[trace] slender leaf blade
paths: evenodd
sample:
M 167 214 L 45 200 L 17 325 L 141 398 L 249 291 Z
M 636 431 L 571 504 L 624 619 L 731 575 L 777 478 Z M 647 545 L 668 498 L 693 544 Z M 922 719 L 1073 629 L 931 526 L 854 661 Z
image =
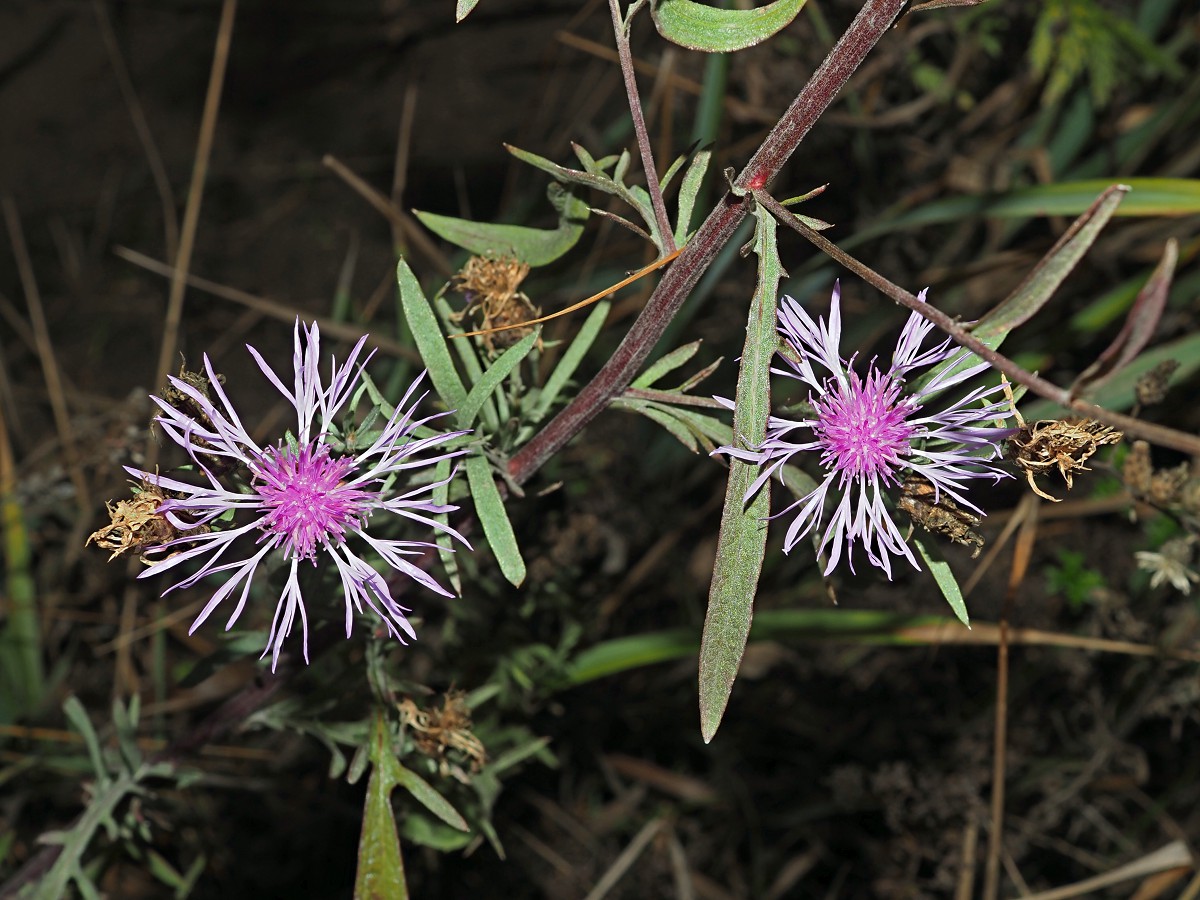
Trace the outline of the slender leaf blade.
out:
M 458 409 L 466 398 L 466 391 L 450 357 L 443 333 L 433 310 L 413 272 L 405 260 L 401 259 L 397 267 L 397 276 L 404 314 L 435 388 L 449 408 Z
M 933 554 L 921 541 L 914 539 L 914 543 L 934 578 L 940 590 L 958 619 L 965 627 L 970 628 L 969 617 L 961 589 L 948 563 L 938 555 Z
M 536 345 L 539 335 L 538 330 L 534 330 L 508 349 L 487 369 L 473 386 L 458 409 L 457 422 L 460 429 L 470 428 L 487 398 L 494 392 Z
M 482 455 L 468 456 L 464 464 L 473 501 L 486 538 L 506 579 L 515 586 L 520 586 L 526 575 L 526 568 L 501 496 L 494 480 L 487 460 Z
M 465 833 L 470 830 L 468 824 L 458 811 L 439 793 L 427 782 L 414 772 L 397 763 L 396 768 L 397 785 L 406 790 L 429 811 L 446 824 Z
M 545 416 L 582 361 L 605 322 L 612 302 L 605 300 L 596 304 L 576 336 L 545 383 L 537 399 L 533 412 L 533 418 L 536 422 Z
M 712 740 L 723 716 L 750 632 L 755 592 L 765 553 L 770 496 L 769 481 L 747 505 L 745 496 L 756 475 L 756 467 L 732 458 L 718 540 L 716 560 L 702 638 L 699 665 L 701 732 L 706 743 Z M 755 252 L 760 256 L 758 284 L 750 309 L 735 402 L 733 434 L 753 447 L 763 441 L 770 409 L 770 363 L 778 343 L 775 318 L 778 286 L 783 273 L 776 242 L 776 222 L 769 212 L 756 204 Z

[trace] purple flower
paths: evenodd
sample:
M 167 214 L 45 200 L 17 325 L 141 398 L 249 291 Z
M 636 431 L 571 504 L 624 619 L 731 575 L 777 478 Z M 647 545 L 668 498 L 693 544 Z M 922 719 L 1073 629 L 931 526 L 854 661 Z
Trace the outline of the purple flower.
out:
M 905 392 L 906 380 L 914 370 L 934 366 L 957 355 L 966 356 L 948 340 L 922 352 L 921 346 L 934 325 L 914 311 L 902 330 L 889 368 L 881 369 L 873 358 L 864 376 L 851 369 L 855 357 L 846 362 L 841 355 L 840 285 L 835 284 L 829 318 L 814 321 L 796 300 L 783 296 L 778 307 L 779 330 L 789 351 L 778 355 L 787 367 L 771 371 L 807 383 L 810 414 L 798 419 L 770 416 L 762 446 L 749 448 L 723 447 L 716 451 L 763 467 L 745 495 L 746 502 L 796 454 L 818 450 L 824 474 L 816 488 L 772 518 L 795 512 L 784 539 L 785 553 L 815 529 L 821 536 L 817 553 L 830 552 L 825 574 L 836 568 L 845 546 L 849 563 L 855 542 L 861 542 L 871 563 L 891 577 L 891 557 L 902 557 L 919 567 L 884 501 L 885 489 L 897 486 L 913 472 L 933 485 L 936 503 L 942 495 L 983 514 L 962 495 L 965 481 L 985 477 L 997 480 L 1007 475 L 987 463 L 1000 454 L 1000 443 L 1014 431 L 987 423 L 1011 415 L 1007 403 L 989 399 L 1003 387 L 979 387 L 939 409 L 928 408 L 935 396 L 987 370 L 987 363 L 945 368 L 918 388 Z M 834 509 L 826 521 L 827 500 Z M 806 428 L 809 434 L 792 435 Z
M 373 513 L 389 513 L 428 529 L 445 532 L 466 544 L 464 537 L 430 516 L 457 508 L 431 502 L 429 494 L 447 481 L 408 486 L 410 474 L 465 452 L 440 446 L 467 432 L 435 432 L 425 426 L 447 412 L 416 419 L 414 412 L 426 394 L 417 392 L 424 373 L 413 382 L 369 447 L 342 454 L 329 441 L 334 418 L 348 402 L 371 355 L 358 362 L 366 337 L 359 340 L 341 367 L 332 358 L 329 386 L 323 387 L 319 372 L 319 330 L 295 324 L 294 389 L 289 391 L 253 347 L 247 348 L 265 375 L 295 408 L 298 428 L 275 446 L 258 446 L 233 408 L 207 356 L 203 358 L 209 384 L 218 402 L 189 382 L 171 377 L 171 386 L 189 399 L 176 405 L 191 408 L 191 414 L 153 396 L 162 413 L 156 419 L 167 435 L 183 447 L 208 484 L 200 486 L 127 467 L 128 472 L 176 496 L 159 504 L 158 511 L 186 535 L 152 550 L 166 555 L 138 577 L 158 574 L 199 558 L 203 565 L 165 591 L 191 587 L 208 575 L 228 573 L 191 627 L 193 633 L 229 596 L 239 594 L 225 629 L 232 626 L 245 607 L 255 571 L 272 551 L 280 550 L 288 575 L 275 612 L 264 657 L 270 650 L 274 671 L 284 641 L 299 615 L 306 662 L 308 619 L 299 577 L 301 561 L 315 565 L 322 556 L 336 568 L 344 595 L 346 632 L 350 635 L 354 612 L 368 607 L 401 642 L 416 635 L 402 608 L 393 597 L 386 577 L 359 554 L 358 546 L 371 549 L 385 564 L 443 596 L 453 596 L 432 577 L 404 557 L 422 555 L 434 543 L 377 537 L 366 530 Z M 239 488 L 225 486 L 217 475 L 240 466 L 249 480 Z M 254 538 L 249 557 L 221 561 L 241 537 Z

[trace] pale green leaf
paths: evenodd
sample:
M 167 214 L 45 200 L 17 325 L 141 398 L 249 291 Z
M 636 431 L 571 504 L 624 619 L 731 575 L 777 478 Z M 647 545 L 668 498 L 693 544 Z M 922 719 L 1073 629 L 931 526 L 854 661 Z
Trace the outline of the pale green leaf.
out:
M 803 7 L 805 0 L 777 0 L 764 6 L 746 10 L 717 8 L 688 0 L 653 0 L 652 15 L 659 33 L 666 39 L 686 48 L 708 52 L 731 52 L 753 46 L 772 36 L 793 21 Z
M 397 763 L 396 768 L 396 784 L 407 791 L 428 810 L 449 826 L 464 832 L 470 830 L 467 822 L 447 800 L 417 774 Z
M 645 371 L 632 382 L 632 386 L 636 388 L 648 388 L 668 373 L 685 364 L 693 357 L 700 347 L 702 341 L 697 340 L 673 350 L 663 356 L 647 367 Z
M 523 226 L 475 222 L 421 211 L 413 211 L 419 220 L 432 231 L 449 242 L 478 255 L 510 255 L 534 267 L 546 265 L 562 256 L 576 244 L 581 235 L 590 211 L 588 205 L 556 183 L 548 185 L 548 194 L 559 213 L 559 226 L 553 229 L 540 229 Z
M 526 567 L 522 557 L 505 507 L 486 458 L 477 454 L 467 457 L 464 463 L 471 493 L 477 514 L 488 542 L 506 579 L 515 586 L 520 586 L 526 575 Z
M 710 150 L 701 150 L 695 154 L 683 178 L 678 199 L 678 214 L 674 236 L 676 244 L 682 246 L 690 234 L 693 211 L 711 156 Z
M 920 540 L 914 539 L 914 543 L 941 591 L 954 613 L 964 626 L 970 627 L 968 614 L 963 595 L 954 574 L 945 560 L 931 553 Z
M 408 264 L 402 259 L 398 262 L 397 275 L 403 310 L 408 324 L 435 388 L 449 408 L 456 409 L 461 406 L 466 396 L 466 392 L 450 357 L 442 330 L 431 306 Z
M 456 11 L 456 23 L 462 22 L 478 4 L 479 0 L 457 0 Z
M 485 400 L 494 392 L 536 345 L 539 335 L 536 329 L 525 336 L 521 341 L 505 350 L 482 375 L 473 386 L 457 412 L 457 425 L 459 429 L 470 429 Z
M 699 664 L 701 731 L 706 744 L 713 738 L 723 716 L 749 635 L 755 596 L 765 550 L 770 499 L 769 481 L 747 505 L 745 496 L 757 473 L 757 467 L 732 458 L 720 528 L 713 577 L 703 631 Z M 775 314 L 779 283 L 782 273 L 776 241 L 776 222 L 772 215 L 756 203 L 755 251 L 759 257 L 758 283 L 750 308 L 735 401 L 734 435 L 751 447 L 763 441 L 770 409 L 770 363 L 778 343 Z
M 610 301 L 605 300 L 596 304 L 573 341 L 547 380 L 538 397 L 532 415 L 535 422 L 543 418 L 568 382 L 591 346 L 605 322 L 611 305 Z

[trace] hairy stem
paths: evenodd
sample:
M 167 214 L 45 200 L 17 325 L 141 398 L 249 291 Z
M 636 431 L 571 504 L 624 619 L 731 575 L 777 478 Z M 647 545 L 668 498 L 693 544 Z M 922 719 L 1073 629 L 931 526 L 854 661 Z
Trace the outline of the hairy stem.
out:
M 676 248 L 659 181 L 651 147 L 637 85 L 629 39 L 629 29 L 627 21 L 622 17 L 618 0 L 609 0 L 617 50 L 640 155 L 647 182 L 647 189 L 654 212 L 662 242 L 661 250 L 665 255 L 674 252 Z M 636 4 L 630 8 L 630 20 L 637 8 Z
M 896 302 L 918 313 L 949 335 L 957 343 L 977 355 L 1014 382 L 1025 386 L 1031 391 L 1080 415 L 1120 429 L 1128 435 L 1193 455 L 1200 454 L 1200 437 L 1109 410 L 1072 396 L 1069 390 L 1058 386 L 1023 368 L 1009 358 L 985 345 L 944 312 L 914 296 L 842 250 L 805 224 L 779 202 L 763 191 L 753 191 L 754 198 L 786 225 L 800 234 L 817 248 Z
M 862 9 L 736 179 L 731 190 L 725 194 L 665 274 L 643 310 L 611 358 L 575 398 L 510 460 L 509 472 L 515 483 L 524 483 L 631 382 L 696 283 L 748 213 L 745 190 L 762 187 L 775 176 L 866 55 L 885 34 L 906 0 L 866 0 Z

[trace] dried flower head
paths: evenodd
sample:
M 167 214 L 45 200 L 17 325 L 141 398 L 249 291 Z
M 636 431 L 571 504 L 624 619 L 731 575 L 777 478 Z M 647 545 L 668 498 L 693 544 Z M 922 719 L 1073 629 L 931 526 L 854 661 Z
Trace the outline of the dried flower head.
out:
M 1057 468 L 1069 490 L 1073 485 L 1074 473 L 1089 470 L 1084 464 L 1101 446 L 1118 443 L 1124 434 L 1093 419 L 1040 420 L 1028 425 L 1019 418 L 1020 431 L 1007 441 L 1006 454 L 1025 473 L 1031 489 L 1040 497 L 1055 502 L 1061 500 L 1040 489 L 1035 481 L 1035 476 Z
M 206 356 L 204 362 L 214 400 L 188 381 L 173 377 L 170 384 L 190 401 L 184 408 L 155 397 L 162 414 L 156 420 L 166 434 L 185 449 L 207 484 L 198 485 L 129 468 L 129 472 L 169 494 L 156 508 L 183 535 L 146 552 L 165 555 L 138 577 L 153 576 L 192 561 L 203 561 L 199 568 L 166 590 L 189 588 L 210 574 L 225 573 L 227 580 L 218 588 L 192 625 L 192 632 L 235 592 L 239 595 L 226 627 L 231 627 L 245 608 L 256 569 L 274 551 L 281 552 L 287 574 L 264 653 L 270 652 L 274 669 L 284 641 L 299 616 L 307 661 L 307 609 L 300 581 L 302 560 L 315 567 L 321 558 L 334 567 L 341 582 L 348 637 L 355 612 L 368 607 L 397 639 L 416 638 L 405 609 L 394 600 L 389 579 L 361 555 L 359 547 L 370 549 L 384 564 L 437 593 L 452 596 L 425 571 L 407 559 L 435 547 L 429 541 L 382 538 L 367 530 L 372 516 L 449 534 L 465 544 L 465 538 L 432 517 L 456 508 L 431 502 L 430 493 L 445 481 L 412 485 L 407 480 L 417 471 L 465 452 L 442 446 L 464 432 L 436 432 L 428 427 L 444 413 L 416 419 L 423 373 L 414 381 L 367 447 L 341 455 L 329 441 L 334 418 L 350 399 L 368 358 L 358 362 L 366 339 L 360 339 L 341 366 L 332 359 L 329 385 L 323 385 L 319 372 L 319 330 L 296 323 L 294 338 L 294 388 L 289 390 L 253 347 L 247 347 L 266 377 L 295 409 L 298 427 L 275 445 L 258 446 L 239 418 Z M 248 485 L 225 485 L 208 461 L 214 456 L 247 473 Z M 254 550 L 243 559 L 226 560 L 226 553 L 245 537 Z M 201 415 L 188 415 L 192 405 Z M 429 433 L 416 438 L 418 428 Z
M 467 298 L 467 306 L 463 313 L 478 312 L 479 329 L 496 329 L 538 317 L 540 312 L 519 288 L 530 271 L 529 265 L 512 257 L 472 256 L 453 280 L 455 288 Z M 483 335 L 484 343 L 490 353 L 498 346 L 504 348 L 516 343 L 532 330 L 534 325 L 527 328 L 515 328 Z
M 841 355 L 840 289 L 835 285 L 829 319 L 816 321 L 791 297 L 782 297 L 778 309 L 779 330 L 787 346 L 779 357 L 786 366 L 772 371 L 808 385 L 811 414 L 798 419 L 770 416 L 765 440 L 759 447 L 721 447 L 717 451 L 762 467 L 746 495 L 747 500 L 798 454 L 816 451 L 824 474 L 815 490 L 776 515 L 796 514 L 784 538 L 785 553 L 812 530 L 821 534 L 817 553 L 829 552 L 826 575 L 836 567 L 845 549 L 849 558 L 855 544 L 861 543 L 871 563 L 891 577 L 891 558 L 902 557 L 920 568 L 885 503 L 885 489 L 898 486 L 910 475 L 918 475 L 933 487 L 932 509 L 950 502 L 982 514 L 964 495 L 965 483 L 978 478 L 1000 479 L 1006 475 L 988 462 L 998 456 L 1001 442 L 1013 432 L 992 423 L 1009 415 L 1008 404 L 991 399 L 1002 386 L 974 388 L 955 401 L 934 407 L 936 397 L 988 370 L 988 363 L 937 368 L 923 384 L 905 391 L 913 371 L 967 357 L 948 340 L 922 351 L 923 342 L 935 326 L 914 311 L 902 330 L 889 367 L 880 368 L 874 359 L 862 376 Z M 793 433 L 807 429 L 812 438 L 795 440 Z M 826 525 L 826 501 L 835 507 Z
M 985 542 L 983 537 L 973 529 L 981 524 L 981 517 L 961 508 L 947 496 L 940 495 L 931 482 L 914 473 L 905 478 L 897 506 L 908 515 L 913 522 L 929 532 L 941 535 L 956 543 L 973 547 L 972 559 L 977 558 Z
M 1170 378 L 1179 367 L 1180 363 L 1172 358 L 1164 361 L 1139 377 L 1135 384 L 1135 394 L 1139 406 L 1151 406 L 1162 402 L 1166 397 L 1169 387 Z
M 160 505 L 169 498 L 155 485 L 144 482 L 139 486 L 135 486 L 133 499 L 106 503 L 110 524 L 92 533 L 86 541 L 85 546 L 95 542 L 100 548 L 112 551 L 109 561 L 129 551 L 136 550 L 143 552 L 142 561 L 149 563 L 143 554 L 147 549 L 163 545 L 179 537 L 180 532 L 165 515 L 160 512 Z
M 1152 572 L 1150 585 L 1153 589 L 1168 581 L 1176 590 L 1184 594 L 1190 593 L 1192 583 L 1200 583 L 1200 575 L 1190 568 L 1195 540 L 1193 535 L 1166 541 L 1158 552 L 1148 551 L 1138 551 L 1134 554 L 1140 568 Z
M 451 690 L 444 694 L 442 708 L 420 709 L 411 698 L 406 698 L 397 705 L 401 722 L 412 730 L 416 748 L 423 754 L 437 761 L 441 774 L 447 774 L 453 771 L 447 755 L 456 750 L 465 757 L 472 772 L 478 772 L 488 760 L 483 743 L 473 733 L 469 707 L 464 692 Z

